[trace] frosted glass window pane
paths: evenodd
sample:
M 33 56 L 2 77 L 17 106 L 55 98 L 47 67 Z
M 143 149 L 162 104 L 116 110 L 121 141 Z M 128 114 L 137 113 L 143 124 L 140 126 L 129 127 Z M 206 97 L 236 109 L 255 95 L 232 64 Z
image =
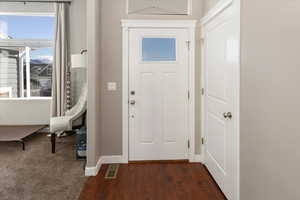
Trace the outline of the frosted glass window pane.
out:
M 176 39 L 174 38 L 143 38 L 142 45 L 142 60 L 145 61 L 176 61 Z

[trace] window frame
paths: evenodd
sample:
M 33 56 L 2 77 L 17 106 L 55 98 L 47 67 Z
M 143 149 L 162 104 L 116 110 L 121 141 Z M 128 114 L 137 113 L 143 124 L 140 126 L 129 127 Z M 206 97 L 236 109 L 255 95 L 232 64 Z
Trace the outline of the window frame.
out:
M 22 47 L 28 50 L 28 49 L 35 48 L 54 48 L 54 41 L 50 39 L 0 39 L 0 47 Z M 52 99 L 52 95 L 51 97 L 37 97 L 31 96 L 30 81 L 30 70 L 30 63 L 26 62 L 27 73 L 26 74 L 27 80 L 26 78 L 27 84 L 27 93 L 26 97 L 23 96 L 24 84 L 23 86 L 21 90 L 22 90 L 22 94 L 20 97 L 4 98 L 0 98 L 0 100 L 16 100 L 21 99 L 19 100 L 30 99 Z M 53 12 L 45 13 L 25 12 L 27 13 L 19 12 L 10 12 L 8 13 L 4 12 L 0 12 L 0 16 L 23 16 L 44 17 L 54 17 L 55 19 L 55 13 Z M 29 90 L 28 88 L 29 85 Z
M 179 48 L 177 39 L 176 35 L 156 34 L 146 34 L 139 38 L 139 49 L 140 47 L 139 54 L 139 63 L 142 64 L 175 64 L 179 62 L 179 56 L 178 48 Z M 151 38 L 168 39 L 175 39 L 175 46 L 176 60 L 174 61 L 144 61 L 143 58 L 143 39 L 145 38 Z

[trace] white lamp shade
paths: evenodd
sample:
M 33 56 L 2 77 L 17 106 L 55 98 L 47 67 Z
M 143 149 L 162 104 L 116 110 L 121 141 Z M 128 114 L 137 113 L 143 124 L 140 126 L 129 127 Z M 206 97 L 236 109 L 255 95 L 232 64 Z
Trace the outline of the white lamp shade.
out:
M 74 68 L 86 68 L 86 55 L 78 54 L 73 54 L 71 57 L 71 67 Z

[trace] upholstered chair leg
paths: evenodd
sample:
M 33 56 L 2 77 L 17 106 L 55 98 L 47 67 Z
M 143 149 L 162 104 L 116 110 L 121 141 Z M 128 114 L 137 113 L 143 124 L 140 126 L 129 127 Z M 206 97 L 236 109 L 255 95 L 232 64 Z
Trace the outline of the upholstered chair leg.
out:
M 25 151 L 25 143 L 23 139 L 21 139 L 20 142 L 22 145 L 22 150 Z
M 51 133 L 51 140 L 52 150 L 52 154 L 55 154 L 56 148 L 56 133 Z

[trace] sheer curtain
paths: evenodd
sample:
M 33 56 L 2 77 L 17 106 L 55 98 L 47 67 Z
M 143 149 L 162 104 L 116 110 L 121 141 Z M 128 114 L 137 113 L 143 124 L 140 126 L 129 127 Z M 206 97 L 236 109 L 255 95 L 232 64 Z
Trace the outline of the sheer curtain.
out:
M 69 42 L 68 23 L 68 19 L 69 5 L 65 3 L 58 3 L 55 5 L 56 19 L 56 28 L 54 46 L 54 59 L 53 63 L 52 86 L 52 94 L 51 115 L 52 117 L 63 116 L 66 110 L 67 100 L 66 96 L 67 86 L 67 80 L 68 74 L 70 70 L 69 61 L 70 60 L 69 55 Z

